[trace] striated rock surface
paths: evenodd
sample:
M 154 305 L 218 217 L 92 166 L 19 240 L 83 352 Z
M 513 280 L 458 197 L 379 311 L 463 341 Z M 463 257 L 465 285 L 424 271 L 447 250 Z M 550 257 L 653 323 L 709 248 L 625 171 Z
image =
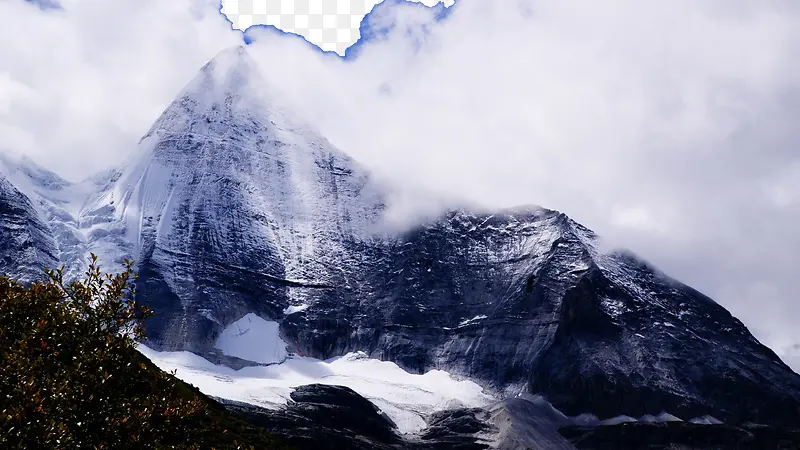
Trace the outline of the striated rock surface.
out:
M 83 274 L 88 266 L 89 258 L 89 243 L 99 231 L 102 235 L 106 231 L 96 229 L 90 221 L 82 221 L 81 212 L 88 199 L 107 183 L 107 176 L 93 177 L 79 183 L 71 183 L 24 157 L 16 157 L 0 153 L 0 179 L 4 180 L 3 196 L 9 208 L 8 212 L 0 212 L 0 220 L 8 220 L 16 214 L 11 210 L 25 210 L 29 226 L 14 229 L 8 228 L 7 239 L 3 240 L 10 246 L 0 252 L 0 257 L 10 258 L 16 263 L 6 266 L 0 272 L 16 278 L 28 281 L 42 276 L 45 268 L 53 269 L 63 265 L 65 278 L 70 279 Z M 17 246 L 24 242 L 29 256 L 18 258 L 9 256 L 14 252 L 9 248 Z M 119 261 L 126 255 L 116 254 L 113 259 Z
M 0 275 L 7 275 L 23 281 L 32 281 L 41 277 L 45 268 L 53 268 L 57 265 L 58 259 L 57 243 L 53 237 L 51 231 L 41 219 L 36 209 L 29 199 L 0 174 Z

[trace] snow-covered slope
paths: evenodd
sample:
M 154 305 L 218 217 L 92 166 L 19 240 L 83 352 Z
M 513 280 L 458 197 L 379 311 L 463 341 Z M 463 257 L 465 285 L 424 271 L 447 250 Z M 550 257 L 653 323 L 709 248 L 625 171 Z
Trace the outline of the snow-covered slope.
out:
M 399 431 L 406 433 L 418 431 L 425 427 L 425 419 L 433 412 L 458 407 L 481 407 L 493 403 L 494 399 L 473 382 L 456 380 L 444 371 L 433 370 L 423 374 L 410 374 L 393 363 L 369 358 L 363 353 L 349 353 L 343 356 L 324 361 L 312 358 L 292 356 L 278 364 L 247 367 L 237 370 L 221 365 L 216 365 L 201 357 L 189 352 L 157 352 L 145 347 L 140 347 L 141 352 L 165 371 L 176 370 L 176 376 L 198 387 L 206 394 L 270 408 L 286 404 L 292 390 L 298 386 L 316 383 L 350 387 L 382 409 L 398 426 Z
M 268 321 L 252 313 L 250 313 L 225 328 L 220 335 L 215 344 L 215 348 L 220 350 L 224 355 L 262 364 L 271 364 L 284 362 L 288 355 L 286 351 L 287 343 L 282 340 L 279 334 L 279 323 L 272 321 Z
M 57 244 L 49 228 L 40 218 L 38 212 L 30 200 L 4 177 L 0 173 L 0 275 L 5 275 L 24 281 L 30 281 L 42 277 L 44 268 L 51 268 L 56 266 L 58 259 Z

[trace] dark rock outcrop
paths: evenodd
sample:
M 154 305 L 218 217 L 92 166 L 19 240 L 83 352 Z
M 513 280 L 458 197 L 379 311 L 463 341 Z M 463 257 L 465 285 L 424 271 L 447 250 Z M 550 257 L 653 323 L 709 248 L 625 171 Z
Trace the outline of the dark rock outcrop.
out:
M 430 448 L 443 449 L 478 449 L 489 448 L 487 444 L 480 442 L 479 436 L 493 433 L 494 427 L 489 423 L 487 411 L 479 408 L 461 408 L 459 409 L 440 411 L 433 414 L 428 420 L 426 428 L 419 433 L 419 439 Z
M 243 416 L 252 424 L 262 428 L 300 449 L 335 449 L 418 450 L 451 449 L 474 450 L 493 448 L 504 450 L 603 450 L 643 449 L 664 450 L 792 450 L 800 448 L 800 429 L 784 428 L 751 424 L 736 425 L 705 425 L 683 422 L 646 423 L 642 422 L 591 426 L 576 425 L 576 420 L 567 417 L 539 396 L 525 396 L 503 400 L 485 408 L 461 408 L 437 412 L 428 419 L 426 428 L 412 435 L 400 435 L 392 422 L 367 400 L 346 387 L 322 385 L 301 386 L 291 394 L 292 401 L 282 410 L 270 410 L 251 405 L 218 399 L 230 410 Z
M 572 425 L 572 421 L 541 398 L 527 395 L 520 398 L 511 398 L 503 400 L 487 408 L 489 415 L 489 421 L 497 430 L 493 440 L 499 450 L 574 450 L 574 446 L 557 431 L 560 427 Z
M 581 450 L 651 449 L 656 450 L 795 450 L 800 448 L 800 430 L 794 430 L 761 426 L 739 427 L 724 425 L 700 425 L 689 423 L 672 422 L 657 424 L 629 423 L 588 428 L 584 427 L 565 427 L 558 430 Z
M 469 418 L 470 413 L 455 412 L 451 415 L 444 413 L 438 416 L 432 428 L 423 433 L 423 438 L 419 439 L 413 436 L 403 437 L 396 433 L 396 426 L 370 402 L 347 387 L 314 384 L 298 387 L 291 395 L 292 400 L 283 410 L 270 410 L 218 398 L 228 409 L 243 416 L 252 424 L 261 427 L 301 450 L 339 450 L 343 449 L 364 450 L 422 450 L 445 449 L 480 450 L 488 447 L 470 434 L 488 428 L 486 424 Z

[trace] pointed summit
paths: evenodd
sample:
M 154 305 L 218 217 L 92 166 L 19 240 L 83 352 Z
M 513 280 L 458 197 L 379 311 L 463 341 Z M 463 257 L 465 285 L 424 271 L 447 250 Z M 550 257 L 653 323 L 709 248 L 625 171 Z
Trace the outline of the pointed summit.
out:
M 270 115 L 266 108 L 267 84 L 262 75 L 260 68 L 243 47 L 237 46 L 222 51 L 202 67 L 197 74 L 184 88 L 142 139 L 143 141 L 160 130 L 181 128 L 189 125 L 189 118 L 204 118 L 206 123 L 232 120 L 230 116 L 234 109 L 239 113 L 251 111 L 254 115 Z
M 201 83 L 203 87 L 218 90 L 238 90 L 251 88 L 250 83 L 254 82 L 264 83 L 260 68 L 243 46 L 236 46 L 224 50 L 219 53 L 203 67 L 193 81 L 189 83 L 185 91 L 197 86 L 197 82 Z
M 241 45 L 237 45 L 225 49 L 221 51 L 205 65 L 207 66 L 212 64 L 225 65 L 229 65 L 236 64 L 237 62 L 246 64 L 255 63 L 253 59 L 250 56 L 245 46 Z

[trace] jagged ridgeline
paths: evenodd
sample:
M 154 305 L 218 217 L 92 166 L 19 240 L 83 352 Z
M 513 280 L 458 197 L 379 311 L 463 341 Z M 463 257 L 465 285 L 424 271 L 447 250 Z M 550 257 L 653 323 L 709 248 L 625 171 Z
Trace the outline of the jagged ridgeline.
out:
M 78 274 L 88 251 L 94 251 L 108 268 L 126 256 L 137 261 L 139 295 L 159 314 L 149 323 L 150 347 L 159 350 L 188 350 L 217 362 L 222 357 L 214 345 L 225 327 L 251 313 L 276 323 L 291 352 L 322 359 L 359 351 L 419 373 L 437 368 L 477 382 L 499 398 L 524 393 L 540 394 L 568 416 L 590 413 L 600 418 L 667 413 L 686 419 L 709 415 L 729 423 L 753 422 L 784 425 L 800 424 L 800 377 L 748 332 L 745 326 L 717 303 L 629 254 L 601 252 L 593 232 L 559 212 L 532 207 L 485 214 L 456 209 L 401 233 L 385 233 L 382 223 L 391 189 L 288 111 L 243 48 L 225 51 L 201 69 L 141 140 L 136 156 L 116 171 L 73 186 L 29 162 L 6 164 L 0 196 L 1 270 L 25 278 L 35 267 L 19 267 L 17 260 L 44 267 L 59 261 Z

